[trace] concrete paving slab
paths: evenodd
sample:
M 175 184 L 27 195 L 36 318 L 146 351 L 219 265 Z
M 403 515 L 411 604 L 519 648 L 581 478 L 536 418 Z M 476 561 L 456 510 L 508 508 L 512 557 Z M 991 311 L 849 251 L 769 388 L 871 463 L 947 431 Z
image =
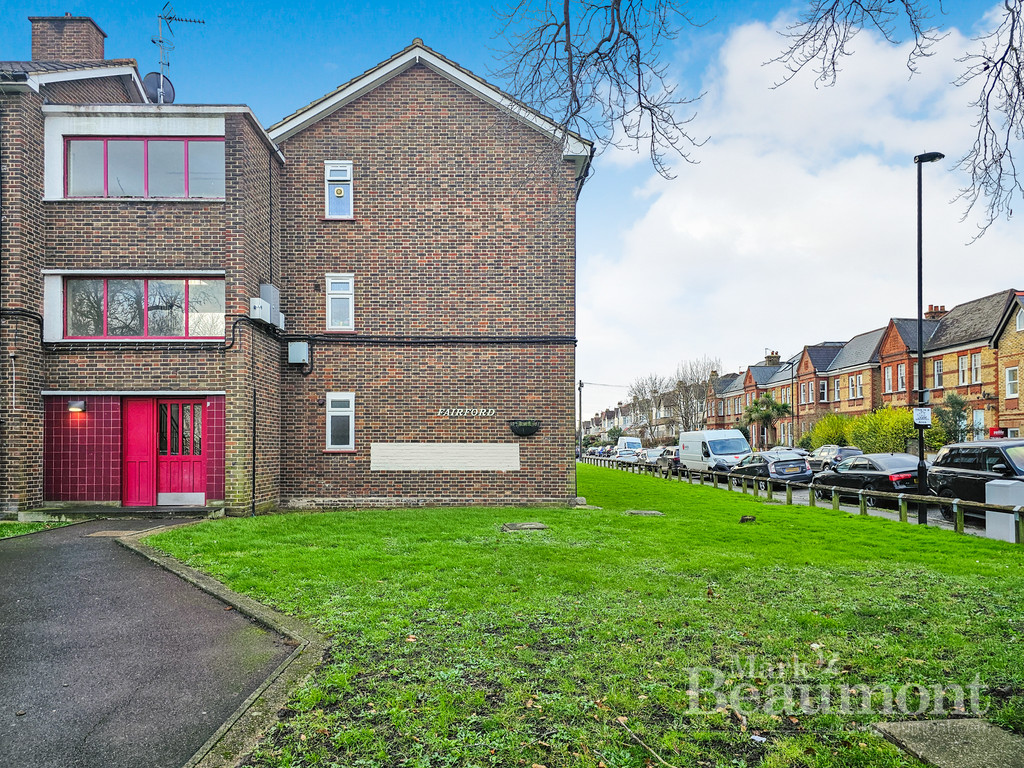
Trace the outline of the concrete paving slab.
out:
M 294 651 L 294 644 L 212 596 L 118 544 L 116 538 L 89 536 L 93 532 L 118 530 L 124 533 L 153 527 L 151 520 L 102 520 L 0 541 L 0 746 L 1 764 L 26 768 L 181 768 Z
M 913 721 L 882 723 L 875 726 L 885 737 L 922 761 L 941 768 L 1024 768 L 1024 739 L 985 721 L 974 719 L 955 719 L 950 720 Z

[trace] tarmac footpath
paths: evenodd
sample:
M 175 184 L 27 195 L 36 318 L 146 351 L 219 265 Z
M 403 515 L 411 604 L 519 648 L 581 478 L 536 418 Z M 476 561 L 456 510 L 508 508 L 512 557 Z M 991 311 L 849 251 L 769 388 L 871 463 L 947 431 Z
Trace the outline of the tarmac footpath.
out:
M 0 540 L 0 765 L 31 768 L 182 768 L 294 652 L 296 643 L 254 621 L 235 608 L 116 542 L 116 536 L 173 522 L 146 520 L 96 520 L 30 535 Z

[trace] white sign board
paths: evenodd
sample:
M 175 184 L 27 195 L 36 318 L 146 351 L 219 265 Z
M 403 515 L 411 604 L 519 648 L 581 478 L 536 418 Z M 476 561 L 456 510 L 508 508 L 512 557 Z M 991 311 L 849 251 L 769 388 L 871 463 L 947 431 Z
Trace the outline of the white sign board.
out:
M 932 427 L 932 412 L 931 408 L 914 408 L 913 411 L 914 424 L 917 426 Z

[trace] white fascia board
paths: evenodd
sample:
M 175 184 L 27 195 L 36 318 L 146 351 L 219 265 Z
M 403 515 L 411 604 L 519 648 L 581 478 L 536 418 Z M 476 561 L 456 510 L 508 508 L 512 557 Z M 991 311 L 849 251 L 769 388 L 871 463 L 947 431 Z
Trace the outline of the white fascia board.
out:
M 496 106 L 539 131 L 554 138 L 561 138 L 565 133 L 552 121 L 530 110 L 494 88 L 423 48 L 414 47 L 379 68 L 351 82 L 326 99 L 284 121 L 271 129 L 269 133 L 272 140 L 279 142 L 294 135 L 327 114 L 351 102 L 416 64 L 422 64 L 482 99 Z M 564 158 L 589 160 L 591 153 L 590 145 L 571 134 L 565 135 Z
M 927 358 L 931 357 L 936 358 L 949 354 L 953 354 L 963 352 L 979 351 L 985 348 L 991 348 L 991 337 L 985 337 L 974 341 L 954 346 L 926 349 L 924 356 Z
M 830 370 L 823 372 L 820 377 L 823 378 L 832 378 L 838 375 L 854 374 L 859 373 L 864 373 L 873 370 L 881 370 L 881 363 L 871 363 L 848 366 L 842 369 Z
M 146 99 L 146 103 L 150 103 L 136 68 L 128 66 L 119 66 L 115 67 L 98 67 L 94 68 L 34 73 L 29 75 L 28 82 L 34 90 L 38 91 L 40 86 L 50 83 L 109 77 L 130 77 L 142 97 Z

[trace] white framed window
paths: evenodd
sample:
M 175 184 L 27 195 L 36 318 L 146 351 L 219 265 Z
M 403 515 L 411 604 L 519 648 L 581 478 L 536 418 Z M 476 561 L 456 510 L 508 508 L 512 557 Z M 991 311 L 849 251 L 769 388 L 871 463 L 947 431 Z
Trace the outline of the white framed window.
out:
M 943 359 L 938 359 L 933 361 L 933 388 L 940 389 L 944 388 L 943 379 Z
M 325 219 L 350 219 L 354 217 L 353 210 L 353 163 L 349 161 L 324 161 L 325 208 Z
M 981 383 L 981 353 L 971 353 L 971 371 L 972 383 Z
M 852 375 L 848 377 L 848 393 L 851 400 L 856 398 L 856 384 L 855 377 Z
M 354 393 L 326 393 L 326 450 L 354 450 Z
M 840 378 L 836 377 L 833 382 L 833 392 L 834 396 L 833 399 L 835 402 L 839 402 L 841 398 L 841 393 Z
M 800 388 L 800 404 L 805 404 L 807 396 L 807 383 L 801 383 Z
M 859 374 L 856 377 L 857 398 L 863 398 L 863 376 Z
M 354 330 L 354 325 L 354 274 L 327 274 L 326 279 L 326 313 L 328 330 Z
M 819 383 L 819 400 L 822 402 L 828 402 L 828 384 L 827 380 L 821 380 Z
M 892 366 L 887 366 L 884 370 L 884 392 L 888 393 L 892 392 Z
M 919 364 L 916 361 L 913 365 L 912 374 L 910 385 L 911 389 L 916 390 L 918 386 L 918 382 L 920 381 L 919 371 L 920 372 Z
M 897 391 L 903 391 L 906 389 L 906 364 L 898 364 L 897 369 Z
M 724 416 L 725 414 L 724 409 L 725 411 L 725 402 L 719 399 L 717 406 L 718 413 L 716 414 L 719 416 Z M 731 414 L 731 406 L 730 408 L 730 416 Z
M 969 379 L 968 356 L 958 356 L 958 381 L 959 385 L 965 385 L 969 383 Z
M 1007 431 L 1007 437 L 1012 438 L 1020 438 L 1020 428 L 1008 428 Z
M 1005 398 L 1013 398 L 1018 397 L 1019 386 L 1018 379 L 1018 367 L 1005 368 Z
M 1016 331 L 1024 331 L 1024 308 L 1018 311 L 1016 318 Z

